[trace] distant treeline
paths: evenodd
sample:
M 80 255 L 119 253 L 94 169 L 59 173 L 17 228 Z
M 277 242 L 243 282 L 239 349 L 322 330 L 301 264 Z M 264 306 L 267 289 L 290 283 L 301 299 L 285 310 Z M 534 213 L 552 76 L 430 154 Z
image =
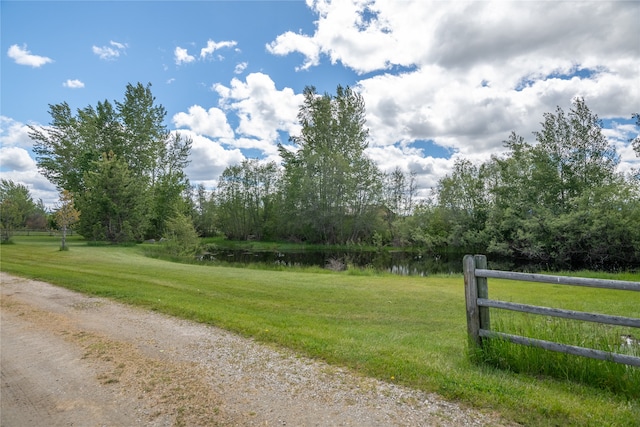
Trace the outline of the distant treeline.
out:
M 506 153 L 479 165 L 458 159 L 451 174 L 441 179 L 428 200 L 416 198 L 416 174 L 399 169 L 384 174 L 365 154 L 368 141 L 363 97 L 349 87 L 337 87 L 336 95 L 317 94 L 315 88 L 307 86 L 299 112 L 300 134 L 291 137 L 292 145 L 279 145 L 282 165 L 251 159 L 225 169 L 214 193 L 201 186 L 191 187 L 185 173 L 192 142 L 162 125 L 166 113 L 151 94 L 150 85 L 128 85 L 123 102 L 101 102 L 72 113 L 67 104 L 50 105 L 51 125 L 30 128 L 40 171 L 63 192 L 67 192 L 80 216 L 75 229 L 87 239 L 120 242 L 167 236 L 174 227 L 195 229 L 201 236 L 224 235 L 231 239 L 281 240 L 313 243 L 417 246 L 426 251 L 470 251 L 538 263 L 553 268 L 635 268 L 640 266 L 640 172 L 624 175 L 616 171 L 620 159 L 602 131 L 601 122 L 582 99 L 576 99 L 567 114 L 560 107 L 545 116 L 531 143 L 513 132 L 504 143 Z M 16 212 L 16 198 L 27 198 L 32 210 L 43 211 L 18 184 L 2 181 L 2 230 L 24 227 L 30 214 Z M 640 140 L 631 141 L 636 154 L 640 156 Z M 635 114 L 636 126 L 640 126 L 640 118 Z

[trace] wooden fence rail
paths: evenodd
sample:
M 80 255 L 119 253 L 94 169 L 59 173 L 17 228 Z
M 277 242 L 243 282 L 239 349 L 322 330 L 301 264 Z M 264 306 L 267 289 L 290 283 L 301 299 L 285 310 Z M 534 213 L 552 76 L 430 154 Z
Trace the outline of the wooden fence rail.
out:
M 640 367 L 640 357 L 626 355 L 599 350 L 563 344 L 493 331 L 491 331 L 489 309 L 494 308 L 585 321 L 628 327 L 640 328 L 640 318 L 635 318 L 583 312 L 494 300 L 488 298 L 488 278 L 497 278 L 522 281 L 603 288 L 615 290 L 627 290 L 640 292 L 640 283 L 636 282 L 559 276 L 492 270 L 487 269 L 487 261 L 485 255 L 466 255 L 463 260 L 467 314 L 467 326 L 470 344 L 482 348 L 484 339 L 497 338 L 505 339 L 514 343 L 541 348 L 548 350 L 615 362 Z

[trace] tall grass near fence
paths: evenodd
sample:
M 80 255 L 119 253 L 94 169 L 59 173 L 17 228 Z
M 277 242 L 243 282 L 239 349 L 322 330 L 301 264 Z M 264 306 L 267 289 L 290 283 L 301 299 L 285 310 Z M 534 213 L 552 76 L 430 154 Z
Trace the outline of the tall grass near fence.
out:
M 640 369 L 628 365 L 551 351 L 540 348 L 516 344 L 500 338 L 491 338 L 483 342 L 482 350 L 474 354 L 475 358 L 496 367 L 518 373 L 547 376 L 582 383 L 621 394 L 631 399 L 640 399 Z M 633 329 L 586 322 L 491 309 L 491 328 L 495 331 L 548 341 L 640 357 L 640 342 L 636 338 L 638 331 Z

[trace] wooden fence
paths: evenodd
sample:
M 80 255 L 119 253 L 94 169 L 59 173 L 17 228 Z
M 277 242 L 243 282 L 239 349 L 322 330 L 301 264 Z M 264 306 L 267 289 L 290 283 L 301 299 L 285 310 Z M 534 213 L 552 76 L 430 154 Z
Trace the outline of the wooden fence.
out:
M 530 338 L 490 330 L 490 320 L 489 309 L 494 308 L 585 321 L 629 327 L 640 328 L 640 318 L 634 318 L 583 312 L 494 300 L 488 299 L 488 278 L 496 278 L 522 281 L 602 288 L 617 290 L 627 290 L 640 292 L 640 283 L 638 282 L 570 277 L 491 270 L 487 269 L 487 261 L 485 255 L 466 255 L 463 261 L 464 269 L 465 295 L 467 311 L 467 325 L 470 344 L 482 348 L 483 340 L 494 338 L 505 339 L 514 343 L 541 348 L 548 350 L 603 360 L 608 360 L 618 363 L 640 367 L 640 357 L 633 356 Z

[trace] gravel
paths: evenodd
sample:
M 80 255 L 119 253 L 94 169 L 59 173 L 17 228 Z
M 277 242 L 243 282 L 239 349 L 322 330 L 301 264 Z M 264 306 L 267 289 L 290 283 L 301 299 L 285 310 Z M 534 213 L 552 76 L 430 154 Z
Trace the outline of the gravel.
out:
M 46 417 L 40 425 L 137 425 L 160 426 L 170 425 L 317 426 L 461 426 L 508 425 L 497 414 L 483 412 L 444 399 L 437 395 L 362 376 L 347 369 L 297 355 L 290 351 L 256 342 L 221 329 L 178 319 L 99 298 L 89 297 L 41 282 L 23 279 L 1 273 L 2 311 L 2 343 L 10 342 L 17 347 L 22 344 L 9 335 L 28 332 L 45 334 L 53 339 L 33 340 L 32 346 L 47 346 L 46 354 L 57 353 L 57 360 L 70 360 L 59 373 L 69 390 L 83 389 L 84 403 L 103 408 L 117 402 L 122 411 L 102 411 L 100 417 L 93 418 L 85 412 L 78 413 L 78 405 L 61 405 L 55 399 L 62 394 L 59 390 L 49 396 L 51 410 L 34 409 L 34 397 L 28 395 L 48 389 L 51 380 L 33 368 L 37 360 L 24 367 L 19 357 L 11 357 L 2 345 L 2 407 L 0 425 L 17 425 L 21 420 L 19 414 L 31 414 L 31 418 Z M 35 357 L 45 349 L 31 349 Z M 24 392 L 10 394 L 6 390 L 20 390 Z M 33 384 L 31 388 L 24 384 L 27 379 Z M 50 357 L 40 363 L 51 363 Z

